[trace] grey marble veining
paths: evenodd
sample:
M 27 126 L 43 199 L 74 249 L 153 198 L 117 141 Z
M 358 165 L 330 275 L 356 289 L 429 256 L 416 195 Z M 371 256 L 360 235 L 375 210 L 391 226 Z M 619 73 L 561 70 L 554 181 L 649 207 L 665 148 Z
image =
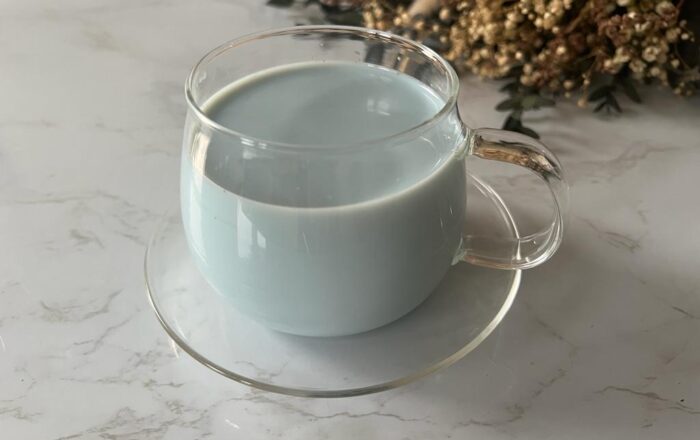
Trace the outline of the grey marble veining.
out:
M 568 103 L 531 117 L 531 123 L 560 155 L 573 185 L 571 219 L 564 245 L 551 262 L 525 273 L 521 291 L 504 323 L 474 353 L 450 368 L 417 383 L 378 395 L 336 400 L 310 400 L 273 395 L 232 383 L 197 364 L 170 342 L 150 311 L 143 292 L 142 259 L 145 242 L 176 191 L 180 142 L 184 111 L 182 84 L 193 62 L 211 47 L 245 32 L 292 23 L 296 18 L 255 1 L 30 1 L 4 1 L 0 7 L 0 47 L 4 56 L 0 76 L 0 286 L 0 430 L 2 439 L 191 439 L 195 438 L 298 439 L 350 438 L 379 439 L 629 439 L 694 438 L 700 431 L 700 276 L 697 267 L 700 238 L 698 99 L 682 101 L 651 90 L 643 107 L 630 104 L 624 117 L 607 119 L 581 112 Z M 499 126 L 502 115 L 491 110 L 500 97 L 494 85 L 466 77 L 461 98 L 461 113 L 472 126 Z M 505 193 L 536 185 L 527 176 L 497 179 Z

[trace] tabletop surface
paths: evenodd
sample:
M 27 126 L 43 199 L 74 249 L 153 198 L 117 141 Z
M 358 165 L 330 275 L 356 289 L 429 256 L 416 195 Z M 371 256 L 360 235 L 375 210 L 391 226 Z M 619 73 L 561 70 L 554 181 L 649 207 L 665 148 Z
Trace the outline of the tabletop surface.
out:
M 552 261 L 524 273 L 522 287 L 505 321 L 476 351 L 446 370 L 403 388 L 370 396 L 334 400 L 293 398 L 257 391 L 228 380 L 202 366 L 174 346 L 157 322 L 144 294 L 143 257 L 146 242 L 177 190 L 179 153 L 185 111 L 183 81 L 193 63 L 209 49 L 242 33 L 295 23 L 298 12 L 268 8 L 260 1 L 65 0 L 1 1 L 0 9 L 0 226 L 0 431 L 6 439 L 192 439 L 196 438 L 295 439 L 348 438 L 377 439 L 630 439 L 693 438 L 700 430 L 700 222 L 700 140 L 698 99 L 684 101 L 654 90 L 646 91 L 644 106 L 630 104 L 622 117 L 604 118 L 563 102 L 554 110 L 535 114 L 527 121 L 558 154 L 572 183 L 571 217 L 564 244 Z M 464 119 L 475 126 L 499 126 L 503 115 L 491 110 L 501 98 L 497 84 L 464 78 L 460 104 Z

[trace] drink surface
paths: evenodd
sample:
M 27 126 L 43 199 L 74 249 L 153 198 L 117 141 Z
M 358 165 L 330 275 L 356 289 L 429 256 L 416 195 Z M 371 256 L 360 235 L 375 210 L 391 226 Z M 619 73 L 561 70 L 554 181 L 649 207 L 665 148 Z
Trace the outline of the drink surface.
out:
M 236 81 L 213 95 L 205 104 L 205 111 L 210 118 L 222 125 L 240 133 L 274 142 L 293 144 L 310 144 L 328 147 L 362 143 L 371 140 L 390 136 L 414 127 L 435 115 L 445 103 L 430 88 L 411 76 L 371 64 L 343 62 L 306 62 L 268 69 Z

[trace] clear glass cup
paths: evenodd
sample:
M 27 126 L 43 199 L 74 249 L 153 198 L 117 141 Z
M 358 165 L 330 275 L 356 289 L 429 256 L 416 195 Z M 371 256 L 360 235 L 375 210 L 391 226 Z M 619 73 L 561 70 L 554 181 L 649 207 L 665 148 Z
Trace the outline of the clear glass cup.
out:
M 389 33 L 359 28 L 333 26 L 305 26 L 263 32 L 229 42 L 211 51 L 194 68 L 186 83 L 188 113 L 184 136 L 181 175 L 181 201 L 183 225 L 193 259 L 208 282 L 238 310 L 273 329 L 304 336 L 338 336 L 368 331 L 393 321 L 411 311 L 428 297 L 453 263 L 462 261 L 498 269 L 525 269 L 547 261 L 562 241 L 568 192 L 559 161 L 544 145 L 526 136 L 501 130 L 468 128 L 460 119 L 456 104 L 459 84 L 453 68 L 433 51 L 420 44 Z M 312 61 L 368 63 L 409 75 L 430 88 L 445 103 L 435 115 L 412 128 L 378 139 L 363 139 L 346 145 L 302 144 L 269 141 L 217 123 L 203 110 L 210 97 L 238 79 L 275 67 Z M 463 234 L 464 225 L 474 213 L 465 212 L 466 158 L 472 156 L 524 166 L 542 178 L 551 190 L 555 216 L 541 231 L 524 237 L 488 237 Z

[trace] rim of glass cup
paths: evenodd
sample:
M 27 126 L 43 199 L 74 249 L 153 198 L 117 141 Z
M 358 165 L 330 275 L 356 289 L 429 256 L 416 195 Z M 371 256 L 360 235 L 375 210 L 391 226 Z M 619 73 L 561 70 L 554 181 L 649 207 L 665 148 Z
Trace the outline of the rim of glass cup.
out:
M 389 32 L 359 27 L 331 25 L 307 25 L 279 28 L 248 34 L 224 43 L 210 51 L 195 64 L 185 82 L 185 94 L 188 107 L 202 123 L 211 129 L 227 135 L 243 138 L 249 141 L 250 147 L 265 149 L 277 149 L 289 152 L 299 152 L 336 153 L 344 151 L 384 146 L 406 138 L 415 137 L 434 126 L 456 106 L 459 89 L 459 79 L 451 65 L 433 50 L 419 43 Z M 234 130 L 219 123 L 208 117 L 194 98 L 192 91 L 197 72 L 211 61 L 226 52 L 250 42 L 275 37 L 309 33 L 326 34 L 338 33 L 359 36 L 367 40 L 375 39 L 381 42 L 391 43 L 414 50 L 432 62 L 439 65 L 446 73 L 448 85 L 448 97 L 441 109 L 430 118 L 410 128 L 391 135 L 362 141 L 357 143 L 335 146 L 331 149 L 321 144 L 300 144 L 271 141 Z
M 202 355 L 195 349 L 173 328 L 164 315 L 154 292 L 154 285 L 149 274 L 149 261 L 151 253 L 160 231 L 164 228 L 172 212 L 162 218 L 156 232 L 150 239 L 145 253 L 143 265 L 147 297 L 150 305 L 162 327 L 173 342 L 196 361 L 219 374 L 234 381 L 253 388 L 290 396 L 312 398 L 336 398 L 360 396 L 391 390 L 414 382 L 452 365 L 477 348 L 497 327 L 511 308 L 520 286 L 522 277 L 522 270 L 513 270 L 511 282 L 504 301 L 497 312 L 484 328 L 470 341 L 458 350 L 448 356 L 438 360 L 422 369 L 402 377 L 371 385 L 346 388 L 327 389 L 291 386 L 266 382 L 234 372 Z M 485 191 L 496 206 L 514 235 L 520 236 L 512 214 L 499 194 L 477 177 L 471 175 L 480 191 Z M 470 264 L 465 261 L 458 264 Z

